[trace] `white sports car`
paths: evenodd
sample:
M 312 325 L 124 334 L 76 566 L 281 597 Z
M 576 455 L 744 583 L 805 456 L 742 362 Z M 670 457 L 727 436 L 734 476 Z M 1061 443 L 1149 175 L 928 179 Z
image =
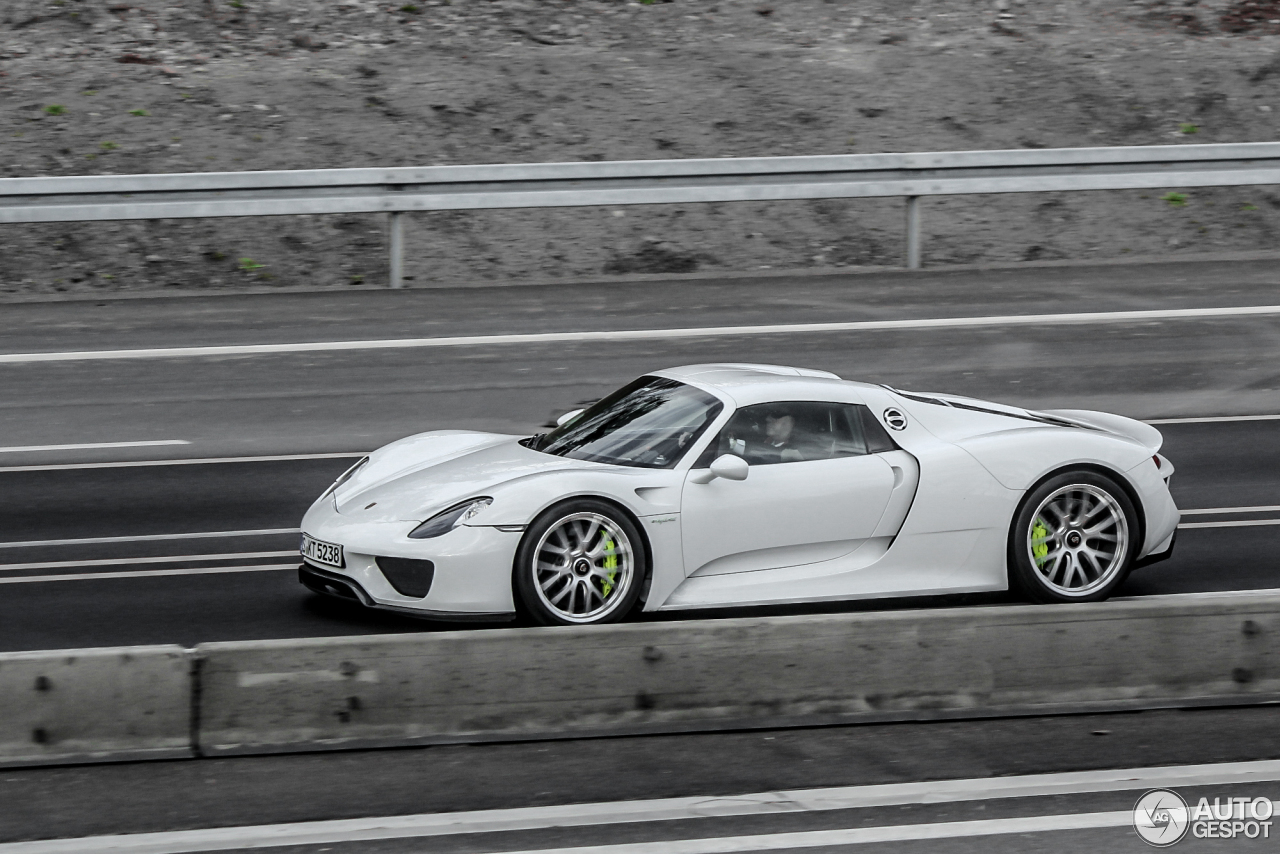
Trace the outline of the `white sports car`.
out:
M 309 509 L 303 521 L 301 581 L 313 591 L 430 618 L 508 619 L 520 613 L 546 625 L 616 622 L 637 607 L 652 611 L 1006 590 L 1012 587 L 1034 602 L 1092 602 L 1107 597 L 1134 567 L 1170 556 L 1179 516 L 1167 486 L 1174 467 L 1158 453 L 1162 435 L 1151 426 L 1121 416 L 1085 411 L 1037 412 L 947 395 L 919 394 L 844 380 L 827 372 L 762 365 L 717 364 L 656 371 L 561 419 L 554 431 L 531 437 L 448 430 L 418 434 L 385 446 L 353 466 Z

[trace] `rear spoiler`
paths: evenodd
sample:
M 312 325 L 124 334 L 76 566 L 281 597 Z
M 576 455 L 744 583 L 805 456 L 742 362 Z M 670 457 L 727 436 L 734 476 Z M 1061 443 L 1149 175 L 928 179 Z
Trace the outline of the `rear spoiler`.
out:
M 1057 418 L 1078 423 L 1083 426 L 1101 430 L 1130 438 L 1147 447 L 1153 454 L 1158 452 L 1163 442 L 1163 436 L 1156 428 L 1140 421 L 1109 413 L 1081 410 L 1043 410 L 1044 414 Z

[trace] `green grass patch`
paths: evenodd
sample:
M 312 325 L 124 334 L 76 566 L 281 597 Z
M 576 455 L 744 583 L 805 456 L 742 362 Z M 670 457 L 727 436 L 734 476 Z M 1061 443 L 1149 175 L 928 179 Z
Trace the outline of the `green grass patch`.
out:
M 119 149 L 119 144 L 113 141 L 103 141 L 98 144 L 100 148 L 105 151 L 111 151 Z
M 1257 206 L 1250 203 L 1245 203 L 1241 206 L 1240 210 L 1245 211 L 1255 211 L 1260 209 Z
M 1183 207 L 1187 204 L 1188 198 L 1187 194 L 1176 192 L 1169 192 L 1159 198 L 1170 205 L 1176 207 Z
M 1192 123 L 1180 123 L 1179 129 L 1181 133 L 1189 135 L 1198 133 L 1200 129 L 1198 126 Z
M 253 272 L 264 268 L 265 265 L 258 263 L 251 258 L 245 257 L 239 259 L 239 270 L 246 272 Z
M 67 110 L 64 105 L 56 104 L 52 104 L 44 107 L 43 111 L 50 116 L 61 116 L 66 114 Z
M 130 110 L 128 114 L 139 117 L 146 117 L 151 114 L 145 109 L 140 108 L 138 109 Z

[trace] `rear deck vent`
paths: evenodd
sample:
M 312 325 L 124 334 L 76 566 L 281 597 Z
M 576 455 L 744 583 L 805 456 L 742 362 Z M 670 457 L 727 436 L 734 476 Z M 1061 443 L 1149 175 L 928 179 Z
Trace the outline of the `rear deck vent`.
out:
M 429 593 L 433 580 L 435 567 L 433 561 L 388 557 L 377 557 L 376 561 L 379 568 L 395 590 L 402 595 L 417 598 L 424 598 Z

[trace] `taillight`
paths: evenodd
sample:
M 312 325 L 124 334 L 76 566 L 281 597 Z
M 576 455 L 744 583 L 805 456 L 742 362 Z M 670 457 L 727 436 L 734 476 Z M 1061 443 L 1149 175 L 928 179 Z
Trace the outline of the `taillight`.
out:
M 1153 460 L 1158 470 L 1161 468 L 1161 460 L 1158 454 L 1153 456 Z

